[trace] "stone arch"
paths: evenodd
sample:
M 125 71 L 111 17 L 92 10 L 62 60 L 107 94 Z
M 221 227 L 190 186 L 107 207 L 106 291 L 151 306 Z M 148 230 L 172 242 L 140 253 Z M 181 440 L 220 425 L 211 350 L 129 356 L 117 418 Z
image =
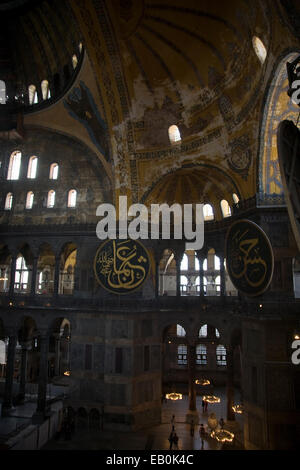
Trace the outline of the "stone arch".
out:
M 276 138 L 277 128 L 280 122 L 285 119 L 291 119 L 295 124 L 299 113 L 299 107 L 294 104 L 287 94 L 288 81 L 286 63 L 292 61 L 299 55 L 299 51 L 290 51 L 285 52 L 279 59 L 273 70 L 272 77 L 266 89 L 265 97 L 263 106 L 259 140 L 260 143 L 258 159 L 259 163 L 258 168 L 259 203 L 264 205 L 281 204 L 285 203 L 284 198 L 277 153 L 277 140 Z

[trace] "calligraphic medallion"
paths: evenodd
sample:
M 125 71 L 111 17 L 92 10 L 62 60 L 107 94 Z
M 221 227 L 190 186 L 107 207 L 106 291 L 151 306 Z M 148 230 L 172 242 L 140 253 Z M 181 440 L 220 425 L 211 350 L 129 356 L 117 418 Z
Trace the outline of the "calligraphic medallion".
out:
M 130 239 L 121 240 L 110 239 L 101 244 L 97 251 L 94 261 L 94 270 L 96 278 L 100 285 L 111 292 L 118 294 L 125 294 L 130 293 L 140 287 L 146 279 L 150 268 L 150 257 L 146 249 L 139 241 Z
M 274 258 L 271 244 L 267 236 L 259 226 L 250 220 L 242 219 L 233 223 L 227 232 L 225 246 L 227 271 L 234 286 L 242 293 L 248 296 L 256 296 L 262 294 L 268 287 L 272 279 L 274 264 Z

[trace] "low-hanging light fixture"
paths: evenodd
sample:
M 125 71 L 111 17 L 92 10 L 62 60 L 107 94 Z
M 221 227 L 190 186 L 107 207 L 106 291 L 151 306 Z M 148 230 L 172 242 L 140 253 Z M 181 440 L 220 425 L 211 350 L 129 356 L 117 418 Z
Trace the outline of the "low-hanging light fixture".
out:
M 234 413 L 238 414 L 242 414 L 243 412 L 243 406 L 241 404 L 237 404 L 232 406 L 232 411 L 233 409 Z
M 213 438 L 214 438 L 219 442 L 223 442 L 221 443 L 228 442 L 232 442 L 234 438 L 234 434 L 224 429 L 219 429 L 211 432 L 210 436 Z
M 174 401 L 181 400 L 182 398 L 182 394 L 175 392 L 173 392 L 165 395 L 166 399 L 168 399 Z
M 219 397 L 212 395 L 205 395 L 207 396 L 203 396 L 203 401 L 204 401 L 210 404 L 220 403 L 221 399 Z
M 199 379 L 197 379 L 195 380 L 195 384 L 203 386 L 209 385 L 211 384 L 210 380 L 203 378 Z

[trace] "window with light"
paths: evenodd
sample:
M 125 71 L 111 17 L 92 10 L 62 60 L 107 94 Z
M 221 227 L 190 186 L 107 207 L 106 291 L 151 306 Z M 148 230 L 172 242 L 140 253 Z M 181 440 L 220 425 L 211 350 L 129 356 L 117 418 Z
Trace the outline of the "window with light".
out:
M 36 178 L 37 168 L 38 158 L 35 156 L 31 156 L 29 160 L 28 167 L 27 178 L 32 179 Z
M 68 207 L 72 208 L 76 207 L 77 195 L 77 191 L 74 189 L 73 189 L 69 191 L 68 196 Z
M 19 178 L 21 163 L 21 152 L 17 151 L 16 151 L 11 154 L 9 164 L 7 178 L 9 180 L 18 180 Z
M 47 208 L 53 208 L 55 204 L 55 192 L 54 190 L 50 190 L 48 193 L 47 204 Z

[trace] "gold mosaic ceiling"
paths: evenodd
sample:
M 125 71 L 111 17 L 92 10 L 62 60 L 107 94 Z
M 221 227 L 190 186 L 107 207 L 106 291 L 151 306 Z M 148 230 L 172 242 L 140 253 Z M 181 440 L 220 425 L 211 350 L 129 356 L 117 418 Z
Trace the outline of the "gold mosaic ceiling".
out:
M 256 20 L 253 6 L 258 2 L 246 2 L 242 0 L 232 0 L 228 1 L 218 0 L 211 1 L 203 0 L 160 0 L 114 0 L 106 2 L 119 45 L 123 68 L 129 93 L 137 112 L 142 104 L 146 106 L 162 105 L 166 93 L 172 101 L 193 108 L 197 103 L 197 98 L 201 97 L 200 102 L 206 105 L 215 97 L 210 92 L 217 87 L 221 90 L 230 85 L 245 69 L 243 62 L 248 61 L 251 43 L 251 28 Z

